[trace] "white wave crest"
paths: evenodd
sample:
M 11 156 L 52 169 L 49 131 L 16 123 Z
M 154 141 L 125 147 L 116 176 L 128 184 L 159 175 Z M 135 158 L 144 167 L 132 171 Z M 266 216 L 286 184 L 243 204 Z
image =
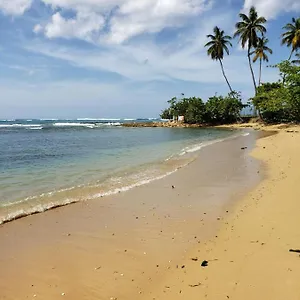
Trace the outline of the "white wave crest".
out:
M 54 123 L 53 126 L 56 127 L 80 127 L 95 128 L 95 125 L 94 124 L 84 123 Z
M 43 125 L 41 124 L 0 124 L 0 128 L 34 128 L 40 127 Z

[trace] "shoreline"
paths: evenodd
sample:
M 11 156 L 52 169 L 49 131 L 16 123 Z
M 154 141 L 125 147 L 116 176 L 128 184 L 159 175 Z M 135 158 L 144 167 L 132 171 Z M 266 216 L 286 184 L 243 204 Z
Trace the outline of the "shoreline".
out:
M 254 145 L 258 132 L 253 131 L 250 135 L 237 138 L 212 145 L 201 150 L 200 155 L 194 162 L 169 176 L 120 194 L 109 196 L 98 201 L 94 200 L 64 207 L 5 224 L 0 229 L 0 236 L 3 246 L 0 251 L 0 262 L 3 268 L 0 274 L 0 289 L 6 297 L 18 298 L 25 295 L 30 298 L 36 295 L 45 299 L 52 299 L 64 293 L 65 297 L 71 299 L 100 299 L 118 298 L 122 299 L 143 298 L 148 286 L 154 287 L 163 279 L 169 270 L 175 268 L 186 252 L 196 244 L 201 243 L 216 232 L 220 225 L 221 216 L 247 191 L 256 185 L 262 177 L 260 164 L 247 155 Z M 18 292 L 13 288 L 19 286 Z
M 4 207 L 0 207 L 0 226 L 26 217 L 62 207 L 72 205 L 79 202 L 89 201 L 96 198 L 100 198 L 125 192 L 131 189 L 148 184 L 154 181 L 162 179 L 176 172 L 194 161 L 198 157 L 200 149 L 227 140 L 231 140 L 243 135 L 249 135 L 245 130 L 244 134 L 241 129 L 237 129 L 236 133 L 228 137 L 205 141 L 183 148 L 177 153 L 173 153 L 172 156 L 159 163 L 163 171 L 159 171 L 155 176 L 147 177 L 135 182 L 127 182 L 119 186 L 112 186 L 104 190 L 95 192 L 85 198 L 84 197 L 74 198 L 73 194 L 70 194 L 66 199 L 62 201 L 54 199 L 54 201 L 42 203 L 33 203 L 29 207 L 26 201 L 22 202 L 18 201 L 19 206 L 17 210 L 11 210 L 15 208 L 14 204 Z M 56 191 L 57 194 L 61 192 L 76 190 L 76 187 L 63 189 L 62 191 Z M 53 192 L 42 194 L 51 197 Z M 27 198 L 37 198 L 40 196 L 31 196 Z M 7 212 L 4 212 L 6 207 Z M 172 161 L 172 157 L 175 159 Z M 119 174 L 115 176 L 119 177 Z M 3 214 L 3 212 L 7 213 Z

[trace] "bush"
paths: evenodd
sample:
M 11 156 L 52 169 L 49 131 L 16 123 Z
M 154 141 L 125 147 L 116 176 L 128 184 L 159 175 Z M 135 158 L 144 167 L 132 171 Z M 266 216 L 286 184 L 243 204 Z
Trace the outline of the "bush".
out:
M 206 104 L 206 119 L 208 123 L 215 124 L 226 124 L 235 122 L 240 120 L 240 113 L 242 109 L 246 106 L 242 102 L 239 93 L 234 92 L 229 94 L 225 97 L 220 96 L 216 96 L 209 98 Z
M 185 122 L 190 124 L 197 123 L 202 123 L 219 124 L 230 123 L 235 122 L 240 119 L 240 111 L 246 106 L 242 104 L 241 98 L 239 93 L 234 92 L 225 97 L 219 96 L 210 97 L 206 104 L 202 100 L 201 98 L 191 97 L 193 98 L 183 98 L 179 100 L 175 97 L 168 101 L 170 105 L 169 109 L 164 110 L 160 117 L 168 118 L 184 116 Z
M 286 60 L 278 65 L 282 79 L 282 81 L 275 83 L 266 83 L 258 87 L 256 96 L 252 100 L 255 106 L 259 111 L 264 121 L 268 123 L 289 122 L 300 122 L 300 67 L 292 64 Z

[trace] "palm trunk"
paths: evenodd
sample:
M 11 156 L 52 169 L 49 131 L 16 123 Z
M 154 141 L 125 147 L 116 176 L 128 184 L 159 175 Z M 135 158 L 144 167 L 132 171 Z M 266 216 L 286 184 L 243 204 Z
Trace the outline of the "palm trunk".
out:
M 226 81 L 231 93 L 233 92 L 233 91 L 229 82 L 226 76 L 224 69 L 223 64 L 221 59 L 219 59 L 219 60 L 221 67 L 223 75 Z
M 290 61 L 294 51 L 294 49 L 292 49 L 290 55 L 288 59 L 288 61 Z
M 257 87 L 255 79 L 255 77 L 252 67 L 251 61 L 250 46 L 248 46 L 248 57 L 249 65 L 251 73 L 254 86 L 255 90 L 255 96 L 257 92 Z
M 260 57 L 260 64 L 259 77 L 259 87 L 261 85 L 261 81 L 262 67 L 262 60 Z

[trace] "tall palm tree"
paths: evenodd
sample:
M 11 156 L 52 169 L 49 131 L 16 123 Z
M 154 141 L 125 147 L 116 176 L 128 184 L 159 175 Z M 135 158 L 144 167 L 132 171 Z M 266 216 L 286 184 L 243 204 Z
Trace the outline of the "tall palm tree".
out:
M 298 51 L 296 50 L 300 49 L 300 18 L 294 19 L 296 18 L 292 18 L 292 23 L 289 23 L 287 24 L 282 28 L 286 30 L 287 31 L 282 34 L 282 44 L 286 44 L 288 47 L 292 46 L 291 52 L 288 60 L 290 60 L 294 51 Z
M 232 45 L 230 41 L 232 39 L 229 35 L 224 35 L 224 31 L 219 28 L 219 27 L 215 26 L 213 30 L 214 34 L 214 35 L 211 34 L 206 36 L 211 40 L 209 42 L 205 44 L 205 47 L 209 47 L 207 51 L 207 54 L 214 60 L 218 60 L 220 63 L 223 75 L 231 92 L 233 92 L 232 88 L 226 76 L 223 65 L 222 61 L 224 57 L 224 50 L 229 56 L 229 52 L 228 45 L 232 47 Z
M 268 52 L 271 54 L 273 53 L 272 49 L 270 49 L 267 45 L 269 41 L 268 39 L 263 36 L 264 37 L 258 38 L 257 48 L 256 46 L 255 50 L 250 54 L 255 54 L 253 60 L 254 64 L 259 58 L 260 63 L 259 72 L 259 86 L 261 85 L 261 81 L 262 65 L 262 61 L 264 61 L 268 62 L 269 60 L 268 56 L 266 52 Z
M 258 34 L 262 34 L 262 35 L 266 32 L 266 28 L 262 25 L 267 22 L 264 17 L 258 17 L 258 13 L 253 5 L 250 9 L 248 17 L 246 14 L 240 13 L 239 16 L 242 20 L 242 21 L 236 23 L 235 28 L 236 26 L 236 31 L 234 37 L 239 36 L 243 50 L 247 46 L 247 52 L 249 64 L 255 90 L 255 94 L 257 87 L 255 77 L 252 66 L 251 61 L 251 49 L 257 47 L 258 43 Z

